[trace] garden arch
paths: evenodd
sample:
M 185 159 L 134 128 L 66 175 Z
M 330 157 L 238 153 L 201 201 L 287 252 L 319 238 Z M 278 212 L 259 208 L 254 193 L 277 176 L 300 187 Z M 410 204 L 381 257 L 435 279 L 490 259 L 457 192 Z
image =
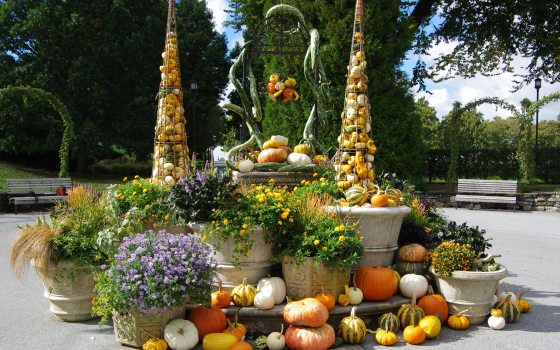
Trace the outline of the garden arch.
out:
M 0 89 L 0 99 L 10 94 L 14 94 L 27 95 L 49 104 L 60 116 L 62 120 L 64 129 L 63 131 L 63 135 L 59 151 L 60 164 L 59 177 L 68 177 L 69 173 L 70 149 L 71 143 L 75 136 L 73 122 L 67 109 L 63 102 L 53 94 L 44 90 L 27 86 L 8 86 L 8 87 Z

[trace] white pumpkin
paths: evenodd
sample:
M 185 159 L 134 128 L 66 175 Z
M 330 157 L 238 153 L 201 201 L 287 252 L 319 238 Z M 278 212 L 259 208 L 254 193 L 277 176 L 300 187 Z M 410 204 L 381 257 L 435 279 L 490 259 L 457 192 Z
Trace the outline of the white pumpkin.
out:
M 511 296 L 510 299 L 511 302 L 515 304 L 517 303 L 517 296 L 512 292 L 510 292 L 506 283 L 507 282 L 503 282 L 505 291 L 497 295 L 497 302 L 499 302 L 503 301 L 509 296 Z
M 279 145 L 286 146 L 288 146 L 288 143 L 289 141 L 287 137 L 279 135 L 275 135 L 270 138 L 271 141 L 277 141 Z
M 238 167 L 239 171 L 243 173 L 250 172 L 254 169 L 254 164 L 251 160 L 247 159 L 245 160 L 243 160 L 238 163 Z
M 164 339 L 172 350 L 189 350 L 194 348 L 198 344 L 199 338 L 198 331 L 194 324 L 190 321 L 182 319 L 176 319 L 169 322 L 166 326 L 164 330 Z
M 259 309 L 262 310 L 267 310 L 273 308 L 275 304 L 274 297 L 272 294 L 267 291 L 263 291 L 265 292 L 259 292 L 255 295 L 254 300 L 254 306 Z
M 371 130 L 371 125 L 370 123 L 366 123 L 366 131 L 368 134 Z
M 164 178 L 166 179 L 164 179 L 167 184 L 167 185 L 172 186 L 175 184 L 175 178 L 174 180 L 173 176 L 169 175 Z
M 488 319 L 488 324 L 490 328 L 496 330 L 500 330 L 504 328 L 506 322 L 504 317 L 502 317 L 490 316 Z
M 267 292 L 273 296 L 274 300 L 274 304 L 279 305 L 277 304 L 281 304 L 285 301 L 286 295 L 286 285 L 283 279 L 279 277 L 266 277 L 268 278 L 263 278 L 258 282 L 257 287 L 257 291 L 262 292 Z
M 363 299 L 363 292 L 358 288 L 354 286 L 349 288 L 349 303 L 352 305 L 357 305 L 361 303 Z
M 294 152 L 287 156 L 287 163 L 290 164 L 301 164 L 299 165 L 311 164 L 312 162 L 311 158 L 308 155 Z
M 266 343 L 267 347 L 271 350 L 280 350 L 284 349 L 285 345 L 285 338 L 283 334 L 284 326 L 285 325 L 281 324 L 281 331 L 279 332 L 274 332 L 270 333 L 267 337 Z
M 415 274 L 405 274 L 401 279 L 399 286 L 402 295 L 411 299 L 415 293 L 418 299 L 423 296 L 427 293 L 428 287 L 428 281 L 424 276 Z
M 166 163 L 165 163 L 163 167 L 166 170 L 170 171 L 174 169 L 174 167 L 173 163 L 168 163 L 170 162 Z

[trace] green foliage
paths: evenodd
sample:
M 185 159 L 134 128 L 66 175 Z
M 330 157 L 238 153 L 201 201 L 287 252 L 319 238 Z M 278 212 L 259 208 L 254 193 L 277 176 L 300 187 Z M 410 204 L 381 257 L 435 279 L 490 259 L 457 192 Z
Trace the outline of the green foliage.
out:
M 91 172 L 101 174 L 111 174 L 123 176 L 130 176 L 133 174 L 137 174 L 143 176 L 149 176 L 151 173 L 152 165 L 145 162 L 126 161 L 122 159 L 103 159 L 90 166 L 89 169 Z
M 460 226 L 455 221 L 450 221 L 438 229 L 433 231 L 433 240 L 435 244 L 439 244 L 443 242 L 448 241 L 464 244 L 469 244 L 476 255 L 485 251 L 485 249 L 492 247 L 492 246 L 489 242 L 492 238 L 487 239 L 483 236 L 486 232 L 483 228 L 482 230 L 477 226 L 472 227 L 463 222 Z
M 424 147 L 428 150 L 437 149 L 444 145 L 442 138 L 440 121 L 437 116 L 437 112 L 435 108 L 429 105 L 428 101 L 423 97 L 415 101 L 415 113 L 421 121 L 422 125 L 422 138 L 424 143 Z
M 474 262 L 477 255 L 469 244 L 464 244 L 448 241 L 444 241 L 435 248 L 431 255 L 431 265 L 436 273 L 445 277 L 448 277 L 452 275 L 453 271 L 469 271 L 473 265 Z

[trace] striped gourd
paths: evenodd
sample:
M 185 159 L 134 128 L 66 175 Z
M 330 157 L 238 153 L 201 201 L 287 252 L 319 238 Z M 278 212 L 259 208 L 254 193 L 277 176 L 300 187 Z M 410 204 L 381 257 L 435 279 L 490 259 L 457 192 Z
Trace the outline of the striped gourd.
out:
M 353 186 L 345 192 L 345 198 L 347 202 L 348 202 L 350 206 L 364 204 L 367 199 L 367 192 L 362 186 L 356 185 L 354 186 Z
M 505 300 L 500 301 L 495 308 L 501 310 L 503 316 L 508 323 L 512 323 L 517 321 L 520 317 L 521 313 L 516 303 L 511 301 L 511 295 L 508 295 Z
M 402 330 L 408 326 L 413 324 L 417 325 L 421 319 L 425 316 L 425 314 L 422 308 L 416 305 L 416 294 L 413 294 L 411 304 L 406 304 L 401 306 L 401 307 L 398 311 L 397 316 L 399 319 Z
M 379 319 L 378 328 L 396 333 L 397 333 L 400 327 L 400 322 L 398 317 L 393 313 L 389 312 L 382 315 Z
M 340 324 L 338 332 L 346 344 L 356 344 L 361 343 L 364 339 L 367 333 L 366 325 L 363 320 L 355 316 L 356 307 L 352 307 L 350 316 L 343 318 Z
M 248 285 L 247 278 L 243 278 L 242 284 L 235 287 L 232 291 L 232 300 L 236 306 L 245 307 L 252 306 L 254 301 L 255 296 L 257 292 L 256 288 L 252 285 Z

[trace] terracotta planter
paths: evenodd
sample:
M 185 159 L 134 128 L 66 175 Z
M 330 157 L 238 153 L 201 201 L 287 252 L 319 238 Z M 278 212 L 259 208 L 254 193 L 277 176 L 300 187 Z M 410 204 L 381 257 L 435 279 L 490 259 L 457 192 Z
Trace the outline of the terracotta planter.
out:
M 58 318 L 63 321 L 72 322 L 89 320 L 94 318 L 91 313 L 92 301 L 95 295 L 94 291 L 95 281 L 91 271 L 91 267 L 79 264 L 73 261 L 62 261 L 57 263 L 50 261 L 47 266 L 44 272 L 39 269 L 36 264 L 32 263 L 39 275 L 45 290 L 43 295 L 50 301 L 50 311 Z
M 340 294 L 344 292 L 344 285 L 349 284 L 351 269 L 342 271 L 336 270 L 331 270 L 322 264 L 317 265 L 312 258 L 307 258 L 301 266 L 297 266 L 294 260 L 290 257 L 285 256 L 282 262 L 282 269 L 287 291 L 287 296 L 295 300 L 302 299 L 308 297 L 312 297 L 324 287 L 325 292 L 329 292 L 336 297 Z
M 222 282 L 223 289 L 230 291 L 236 286 L 242 283 L 244 277 L 248 278 L 248 284 L 256 285 L 259 280 L 267 276 L 270 272 L 273 264 L 270 260 L 272 256 L 272 246 L 266 242 L 265 238 L 266 232 L 261 227 L 257 227 L 247 233 L 253 242 L 252 253 L 249 257 L 245 256 L 240 257 L 238 265 L 234 262 L 232 257 L 234 248 L 234 242 L 231 238 L 221 244 L 215 243 L 214 256 L 218 264 L 217 269 L 217 276 Z
M 410 208 L 406 206 L 390 207 L 353 207 L 331 206 L 325 208 L 327 211 L 339 213 L 342 217 L 348 218 L 351 223 L 357 223 L 360 231 L 363 237 L 364 253 L 359 263 L 360 266 L 389 266 L 393 264 L 394 257 L 395 253 L 398 249 L 398 239 L 403 219 L 407 214 L 411 212 Z
M 161 312 L 144 313 L 132 308 L 127 314 L 114 313 L 113 318 L 112 316 L 114 327 L 116 340 L 120 343 L 124 345 L 140 348 L 149 338 L 163 338 L 165 326 L 173 319 L 184 318 L 186 306 L 177 306 Z
M 450 313 L 457 313 L 471 308 L 471 310 L 465 313 L 469 318 L 470 324 L 479 324 L 484 322 L 491 309 L 495 292 L 498 287 L 499 281 L 507 276 L 508 272 L 505 267 L 497 271 L 491 272 L 465 271 L 454 271 L 451 277 L 444 277 L 435 273 L 431 266 L 429 271 L 434 275 L 438 289 L 448 303 Z

